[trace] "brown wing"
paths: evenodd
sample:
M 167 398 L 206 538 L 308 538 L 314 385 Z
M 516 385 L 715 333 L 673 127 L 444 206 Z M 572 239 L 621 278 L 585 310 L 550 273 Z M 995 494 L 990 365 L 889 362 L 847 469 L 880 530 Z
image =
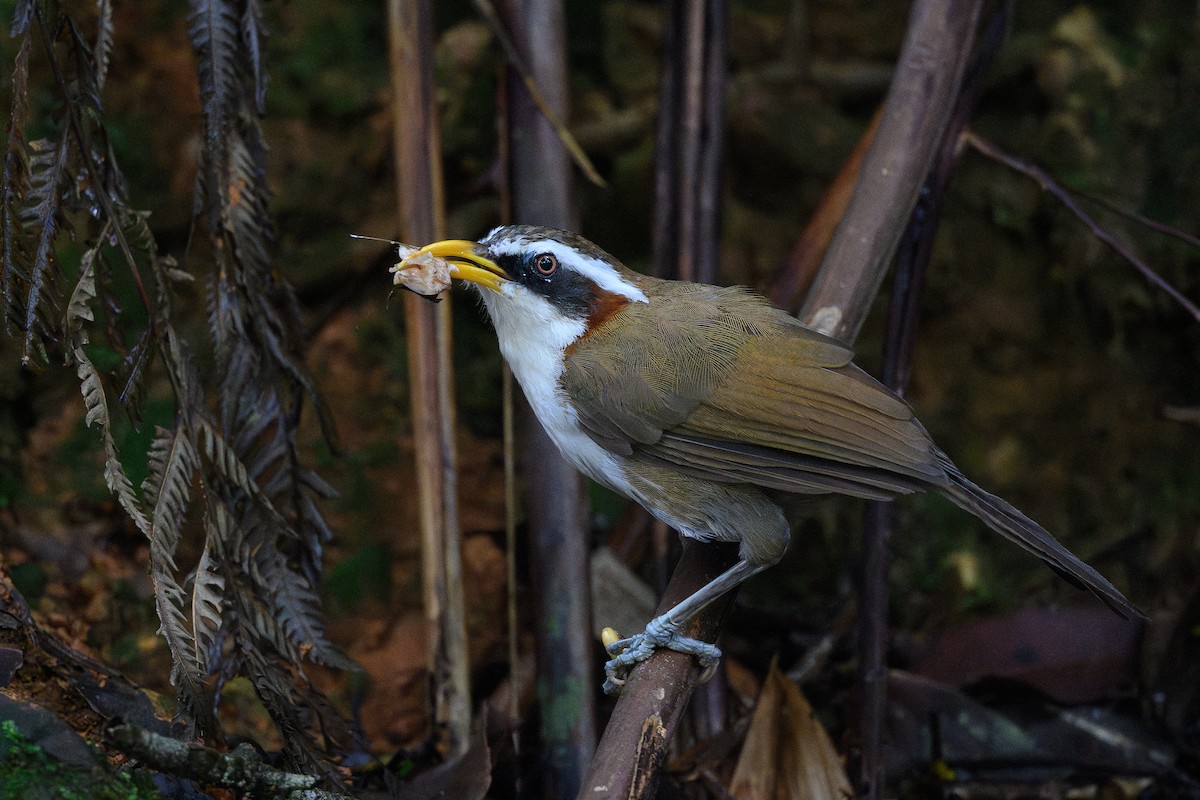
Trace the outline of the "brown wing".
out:
M 596 442 L 617 454 L 642 456 L 709 479 L 804 493 L 839 492 L 868 497 L 885 497 L 948 483 L 931 441 L 906 404 L 852 364 L 852 352 L 841 343 L 813 332 L 745 290 L 671 283 L 667 294 L 654 293 L 650 304 L 630 304 L 620 314 L 625 324 L 604 326 L 576 345 L 566 363 L 561 382 L 576 404 L 581 423 Z

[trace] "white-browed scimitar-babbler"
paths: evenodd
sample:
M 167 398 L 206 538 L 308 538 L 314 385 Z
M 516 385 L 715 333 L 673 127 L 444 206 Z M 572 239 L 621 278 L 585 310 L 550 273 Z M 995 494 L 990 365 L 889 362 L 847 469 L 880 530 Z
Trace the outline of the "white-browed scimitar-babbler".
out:
M 713 600 L 780 559 L 789 541 L 789 527 L 775 498 L 781 493 L 836 493 L 879 500 L 919 491 L 936 491 L 1043 560 L 1071 582 L 1087 588 L 1123 616 L 1141 613 L 1107 580 L 1012 505 L 972 484 L 935 444 L 904 401 L 851 363 L 852 352 L 846 345 L 813 331 L 748 290 L 657 279 L 633 272 L 591 242 L 570 232 L 529 226 L 503 226 L 476 242 L 457 240 L 430 243 L 405 261 L 428 254 L 452 264 L 451 274 L 478 287 L 497 334 L 501 350 L 542 425 L 570 463 L 591 478 L 643 505 L 654 516 L 691 538 L 739 543 L 740 561 L 648 626 L 645 632 L 610 645 L 606 690 L 619 685 L 628 669 L 662 646 L 694 655 L 707 666 L 721 656 L 716 646 L 678 635 L 679 628 Z

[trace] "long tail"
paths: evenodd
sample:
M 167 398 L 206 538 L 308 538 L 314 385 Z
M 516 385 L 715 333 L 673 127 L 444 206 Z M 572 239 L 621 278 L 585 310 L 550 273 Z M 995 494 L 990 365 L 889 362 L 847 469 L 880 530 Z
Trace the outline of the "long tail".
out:
M 940 490 L 958 506 L 978 517 L 991 528 L 1039 557 L 1072 584 L 1090 590 L 1122 617 L 1145 617 L 1143 613 L 1127 599 L 1107 579 L 1060 544 L 1051 534 L 1006 501 L 985 491 L 963 476 L 944 454 L 939 454 L 951 483 Z

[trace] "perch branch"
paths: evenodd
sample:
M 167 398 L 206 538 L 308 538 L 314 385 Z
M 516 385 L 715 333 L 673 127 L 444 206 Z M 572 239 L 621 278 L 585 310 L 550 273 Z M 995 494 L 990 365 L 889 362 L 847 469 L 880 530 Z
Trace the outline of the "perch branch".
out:
M 579 791 L 578 799 L 642 798 L 651 797 L 672 735 L 700 676 L 698 662 L 692 656 L 661 648 L 651 658 L 634 669 L 627 680 L 597 748 L 597 753 Z M 687 539 L 683 545 L 683 553 L 655 613 L 661 615 L 736 562 L 737 546 L 709 544 Z M 682 634 L 711 642 L 719 632 L 720 623 L 732 600 L 732 595 L 725 595 L 688 625 Z

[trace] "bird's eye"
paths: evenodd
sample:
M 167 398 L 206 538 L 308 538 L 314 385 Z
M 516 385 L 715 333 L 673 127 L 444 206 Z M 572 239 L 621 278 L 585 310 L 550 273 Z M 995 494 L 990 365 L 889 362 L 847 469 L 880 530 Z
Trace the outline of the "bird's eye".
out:
M 552 253 L 543 253 L 534 257 L 532 264 L 533 268 L 540 276 L 549 277 L 553 275 L 557 270 L 559 266 L 558 260 Z

